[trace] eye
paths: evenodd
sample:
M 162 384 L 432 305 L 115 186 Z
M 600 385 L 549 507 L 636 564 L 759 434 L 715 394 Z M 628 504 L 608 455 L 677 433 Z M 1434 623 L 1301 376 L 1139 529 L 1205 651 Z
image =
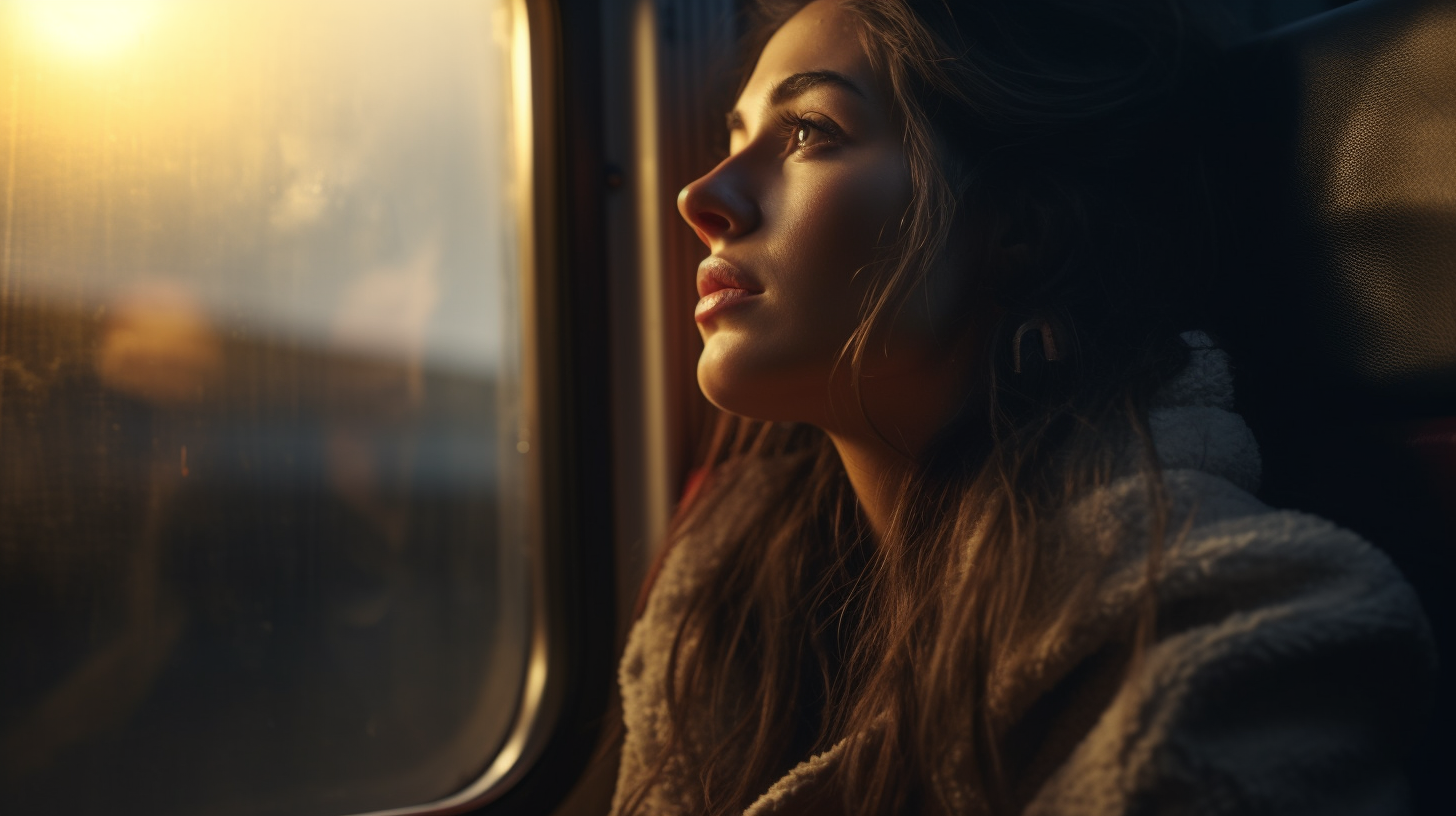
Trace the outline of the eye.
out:
M 820 117 L 807 115 L 791 118 L 787 123 L 790 127 L 789 143 L 788 147 L 790 153 L 810 152 L 837 144 L 840 138 L 840 130 L 833 123 Z
M 802 148 L 811 144 L 815 143 L 815 138 L 822 132 L 806 120 L 800 120 L 795 133 L 795 144 L 796 148 Z

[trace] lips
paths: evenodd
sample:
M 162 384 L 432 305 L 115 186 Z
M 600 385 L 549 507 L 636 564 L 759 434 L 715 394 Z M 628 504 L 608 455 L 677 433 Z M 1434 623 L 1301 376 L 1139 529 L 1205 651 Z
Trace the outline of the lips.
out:
M 739 289 L 756 295 L 764 290 L 754 281 L 729 262 L 715 256 L 705 259 L 699 266 L 696 278 L 697 291 L 700 297 L 705 297 L 717 291 L 725 289 Z
M 728 305 L 746 300 L 762 293 L 763 288 L 732 264 L 718 257 L 710 257 L 700 264 L 696 279 L 697 291 L 700 298 L 695 310 L 695 319 L 701 323 Z

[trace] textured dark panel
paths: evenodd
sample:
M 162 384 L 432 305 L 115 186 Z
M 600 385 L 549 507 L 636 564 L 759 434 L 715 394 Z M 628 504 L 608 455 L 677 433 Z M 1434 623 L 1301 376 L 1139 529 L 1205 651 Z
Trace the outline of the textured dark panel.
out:
M 1260 442 L 1264 460 L 1264 501 L 1324 516 L 1363 535 L 1390 555 L 1415 587 L 1428 614 L 1443 662 L 1437 688 L 1451 689 L 1456 665 L 1456 482 L 1451 477 L 1456 457 L 1456 173 L 1456 3 L 1443 0 L 1366 0 L 1262 37 L 1237 51 L 1211 90 L 1209 127 L 1216 180 L 1225 196 L 1229 221 L 1222 269 L 1206 320 L 1235 355 L 1240 406 Z M 1416 814 L 1455 814 L 1456 706 L 1450 693 L 1438 695 L 1428 726 L 1409 763 Z
M 1299 123 L 1300 193 L 1310 216 L 1315 256 L 1309 264 L 1312 305 L 1323 321 L 1330 354 L 1356 383 L 1369 388 L 1405 391 L 1431 388 L 1446 393 L 1456 390 L 1456 4 L 1445 2 L 1363 3 L 1313 29 L 1300 63 L 1305 102 Z
M 1256 362 L 1294 371 L 1301 389 L 1344 391 L 1362 406 L 1378 405 L 1381 413 L 1414 416 L 1456 413 L 1456 249 L 1456 3 L 1435 0 L 1361 2 L 1265 37 L 1242 51 L 1224 102 L 1229 187 L 1239 227 L 1234 279 L 1248 316 L 1225 327 L 1237 345 L 1257 352 Z

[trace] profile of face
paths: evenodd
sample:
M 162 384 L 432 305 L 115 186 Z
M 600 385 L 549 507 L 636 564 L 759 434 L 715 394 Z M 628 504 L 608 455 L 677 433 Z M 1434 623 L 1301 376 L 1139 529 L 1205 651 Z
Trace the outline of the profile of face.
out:
M 732 413 L 763 420 L 807 422 L 847 433 L 865 421 L 855 399 L 849 363 L 840 356 L 862 319 L 877 267 L 895 241 L 914 190 L 903 147 L 903 130 L 887 83 L 876 73 L 853 15 L 837 0 L 815 0 L 782 25 L 766 45 L 730 116 L 730 156 L 680 192 L 678 210 L 713 253 L 699 268 L 697 320 L 705 345 L 697 370 L 702 392 L 716 405 Z M 966 369 L 952 360 L 958 343 L 944 310 L 962 300 L 955 274 L 929 275 L 869 338 L 861 376 L 866 411 L 879 428 L 923 399 L 952 400 L 963 384 L 949 372 Z

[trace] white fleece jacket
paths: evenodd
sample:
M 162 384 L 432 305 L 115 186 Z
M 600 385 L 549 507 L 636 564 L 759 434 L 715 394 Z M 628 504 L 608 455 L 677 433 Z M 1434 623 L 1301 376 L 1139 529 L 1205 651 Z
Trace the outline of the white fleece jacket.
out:
M 1253 497 L 1261 470 L 1256 442 L 1241 418 L 1232 412 L 1232 380 L 1227 357 L 1199 332 L 1184 336 L 1193 350 L 1188 368 L 1160 392 L 1149 418 L 1175 520 L 1192 519 L 1186 535 L 1170 537 L 1157 574 L 1158 635 L 1142 659 L 1125 678 L 1119 661 L 1098 659 L 1118 646 L 1141 602 L 1146 570 L 1146 490 L 1140 476 L 1129 474 L 1068 508 L 1070 529 L 1085 537 L 1087 553 L 1111 554 L 1092 604 L 1028 628 L 1022 658 L 993 674 L 988 698 L 1001 722 L 1033 722 L 1026 752 L 1025 814 L 1107 816 L 1121 814 L 1390 814 L 1407 810 L 1401 750 L 1429 700 L 1434 659 L 1428 629 L 1415 595 L 1386 557 L 1353 534 L 1314 516 L 1270 509 Z M 619 673 L 626 729 L 614 814 L 659 754 L 667 725 L 663 692 L 668 651 L 685 604 L 717 557 L 685 542 L 669 555 L 625 650 Z M 806 794 L 824 784 L 845 753 L 842 743 L 792 769 L 747 809 L 746 816 L 802 813 Z M 694 783 L 671 761 L 646 803 L 650 815 L 687 814 L 683 793 Z M 1083 564 L 1065 565 L 1069 582 Z

